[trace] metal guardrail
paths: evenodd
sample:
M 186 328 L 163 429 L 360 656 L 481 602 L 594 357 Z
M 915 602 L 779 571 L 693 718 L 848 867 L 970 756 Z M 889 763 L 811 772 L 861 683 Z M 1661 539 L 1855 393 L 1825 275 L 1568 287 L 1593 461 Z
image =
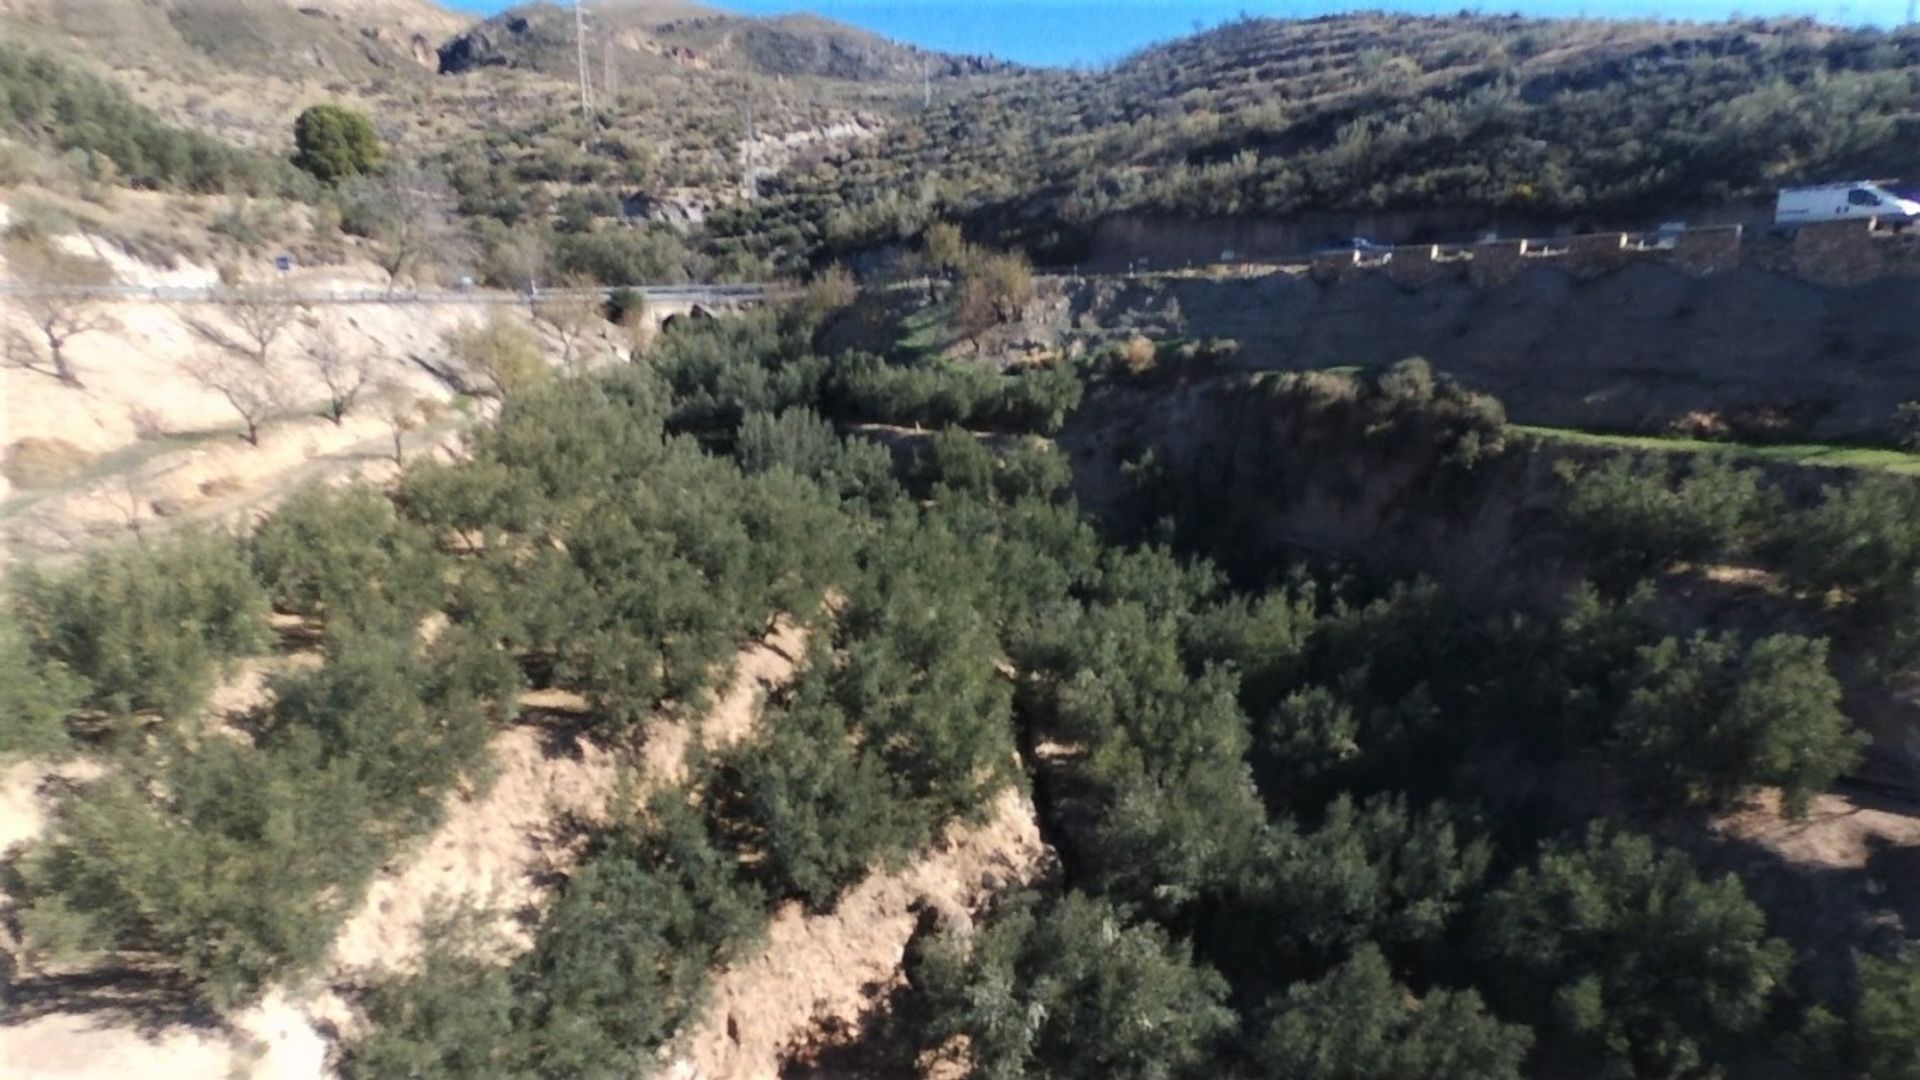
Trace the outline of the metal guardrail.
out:
M 562 289 L 515 292 L 488 289 L 450 290 L 367 289 L 359 290 L 307 290 L 270 286 L 266 296 L 296 304 L 428 303 L 523 304 L 555 299 L 586 297 L 604 299 L 619 291 L 633 291 L 648 301 L 717 304 L 766 301 L 791 296 L 793 289 L 767 284 L 692 284 L 629 286 L 582 289 Z M 15 281 L 0 281 L 0 297 L 63 297 L 179 303 L 222 303 L 255 298 L 253 293 L 238 293 L 221 286 L 64 286 Z

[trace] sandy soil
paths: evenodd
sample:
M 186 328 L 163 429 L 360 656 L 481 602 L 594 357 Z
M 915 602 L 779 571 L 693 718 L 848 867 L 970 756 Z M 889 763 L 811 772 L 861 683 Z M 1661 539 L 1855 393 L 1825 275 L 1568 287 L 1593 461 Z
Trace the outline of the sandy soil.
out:
M 1782 816 L 1777 792 L 1768 791 L 1755 799 L 1751 805 L 1716 822 L 1716 831 L 1725 836 L 1754 844 L 1799 867 L 1821 870 L 1862 870 L 1868 868 L 1878 854 L 1889 848 L 1920 849 L 1920 805 L 1905 802 L 1880 806 L 1863 798 L 1842 794 L 1817 795 L 1804 820 L 1795 821 Z
M 494 928 L 509 953 L 532 946 L 524 914 L 538 912 L 548 891 L 538 883 L 571 865 L 575 845 L 556 823 L 569 819 L 585 823 L 604 820 L 619 783 L 624 754 L 581 740 L 555 740 L 550 729 L 525 725 L 499 735 L 491 747 L 496 776 L 481 797 L 456 803 L 443 824 L 423 845 L 374 882 L 360 911 L 348 920 L 333 949 L 335 980 L 360 980 L 370 973 L 403 969 L 418 950 L 420 930 L 432 913 L 452 905 L 477 907 L 494 912 Z M 650 724 L 641 750 L 638 795 L 684 778 L 686 753 L 697 737 L 709 749 L 728 745 L 749 733 L 764 693 L 788 679 L 804 649 L 805 631 L 783 621 L 767 641 L 742 650 L 733 677 L 703 720 L 663 719 Z M 530 705 L 551 707 L 560 703 L 552 695 L 530 695 Z
M 922 910 L 934 910 L 947 920 L 965 923 L 994 893 L 1048 874 L 1053 856 L 1040 837 L 1031 800 L 1021 791 L 1010 789 L 999 798 L 985 824 L 952 826 L 932 850 L 903 871 L 875 874 L 845 895 L 833 913 L 810 916 L 793 903 L 775 915 L 764 951 L 720 976 L 705 1016 L 677 1042 L 668 1075 L 676 1080 L 777 1080 L 784 1060 L 804 1055 L 860 1029 L 862 1021 L 898 983 L 898 970 Z
M 243 419 L 221 395 L 194 377 L 194 371 L 223 354 L 204 329 L 244 342 L 222 305 L 126 301 L 97 305 L 98 330 L 73 337 L 65 350 L 82 387 L 69 386 L 36 371 L 0 364 L 0 453 L 26 440 L 56 440 L 91 464 L 69 481 L 38 489 L 12 489 L 0 478 L 0 558 L 70 552 L 101 537 L 166 526 L 171 520 L 215 519 L 239 524 L 302 481 L 319 478 L 385 481 L 393 475 L 391 428 L 374 403 L 376 384 L 387 394 L 441 414 L 408 436 L 408 454 L 447 448 L 462 422 L 485 411 L 484 404 L 457 396 L 424 365 L 446 366 L 445 333 L 482 318 L 486 309 L 474 304 L 315 304 L 302 307 L 272 346 L 268 361 L 279 403 L 255 447 L 242 440 Z M 186 264 L 167 271 L 144 264 L 97 237 L 75 234 L 57 238 L 64 247 L 109 262 L 120 282 L 139 286 L 209 284 L 216 276 L 211 268 Z M 347 359 L 367 364 L 369 389 L 340 426 L 321 417 L 328 393 L 308 354 L 320 342 L 336 346 Z M 368 265 L 295 271 L 289 284 L 314 291 L 378 289 L 384 276 Z M 35 334 L 27 309 L 15 301 L 0 301 L 0 333 Z M 619 344 L 619 332 L 609 325 L 576 349 L 605 360 Z M 532 320 L 525 307 L 507 306 L 512 318 Z M 560 345 L 543 332 L 557 364 Z
M 764 693 L 788 678 L 805 649 L 804 631 L 782 621 L 767 640 L 742 650 L 733 676 L 704 719 L 662 718 L 648 728 L 650 737 L 635 754 L 555 737 L 551 727 L 527 724 L 502 732 L 492 743 L 495 776 L 482 795 L 455 800 L 443 825 L 379 875 L 336 939 L 327 974 L 309 987 L 277 989 L 218 1029 L 174 1025 L 146 1033 L 120 1015 L 57 1013 L 14 1025 L 0 1024 L 0 1075 L 38 1080 L 106 1080 L 129 1076 L 190 1078 L 239 1076 L 265 1080 L 308 1080 L 329 1075 L 328 1055 L 335 1038 L 357 1026 L 345 992 L 379 974 L 406 970 L 418 951 L 422 927 L 437 913 L 462 906 L 488 912 L 503 955 L 531 945 L 528 915 L 537 913 L 547 898 L 546 882 L 572 863 L 577 833 L 560 827 L 565 820 L 603 821 L 627 760 L 638 760 L 641 776 L 635 795 L 683 778 L 685 753 L 697 740 L 709 746 L 730 744 L 749 733 Z M 38 836 L 50 808 L 49 778 L 97 776 L 97 768 L 79 762 L 56 770 L 27 761 L 0 773 L 0 847 Z M 264 665 L 236 671 L 217 691 L 215 713 L 243 710 L 261 701 Z M 529 694 L 528 707 L 562 712 L 580 705 L 568 695 Z

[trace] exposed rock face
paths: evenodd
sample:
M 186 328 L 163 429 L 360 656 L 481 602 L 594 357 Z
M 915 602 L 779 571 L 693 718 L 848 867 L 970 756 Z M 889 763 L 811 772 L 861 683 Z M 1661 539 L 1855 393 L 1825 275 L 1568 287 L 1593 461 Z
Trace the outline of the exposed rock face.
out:
M 616 51 L 664 58 L 691 70 L 738 69 L 779 77 L 804 77 L 866 82 L 919 80 L 923 74 L 944 78 L 1008 69 L 1010 65 L 992 58 L 931 53 L 818 17 L 797 15 L 766 18 L 713 14 L 664 19 L 644 8 L 605 8 L 590 14 L 595 35 L 610 35 Z M 572 13 L 559 7 L 541 7 L 506 13 L 472 27 L 446 41 L 438 50 L 438 70 L 449 75 L 488 66 L 528 68 L 564 75 L 575 61 Z
M 446 41 L 437 49 L 438 71 L 443 74 L 455 74 L 487 66 L 524 67 L 524 57 L 529 49 L 554 48 L 564 44 L 553 36 L 551 27 L 537 26 L 527 17 L 514 15 L 488 21 Z

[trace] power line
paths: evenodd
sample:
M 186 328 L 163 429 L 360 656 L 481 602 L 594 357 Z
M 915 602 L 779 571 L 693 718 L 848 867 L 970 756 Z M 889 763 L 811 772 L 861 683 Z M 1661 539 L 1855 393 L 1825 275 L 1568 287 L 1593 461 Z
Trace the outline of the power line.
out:
M 584 0 L 574 0 L 574 9 L 576 36 L 576 45 L 580 95 L 583 118 L 591 128 L 593 111 L 592 106 L 590 83 L 586 57 Z

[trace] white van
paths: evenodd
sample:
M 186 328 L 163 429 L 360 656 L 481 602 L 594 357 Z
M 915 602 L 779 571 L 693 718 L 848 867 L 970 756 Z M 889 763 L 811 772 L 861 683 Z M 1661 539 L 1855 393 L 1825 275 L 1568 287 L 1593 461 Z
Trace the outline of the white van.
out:
M 1787 226 L 1862 218 L 1876 217 L 1904 221 L 1920 218 L 1920 203 L 1894 194 L 1878 181 L 1856 181 L 1846 183 L 1783 189 L 1778 193 L 1774 224 Z

